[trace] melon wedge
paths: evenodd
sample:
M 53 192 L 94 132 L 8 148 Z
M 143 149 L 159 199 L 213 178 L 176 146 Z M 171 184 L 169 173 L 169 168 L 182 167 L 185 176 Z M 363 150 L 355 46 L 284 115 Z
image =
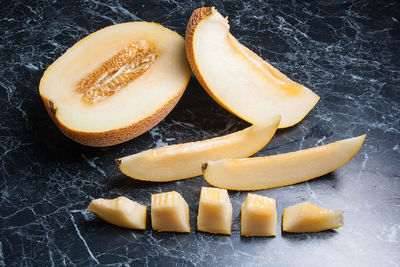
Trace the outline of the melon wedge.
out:
M 182 95 L 188 83 L 191 72 L 186 58 L 183 38 L 178 34 L 156 23 L 142 22 L 130 22 L 111 26 L 100 30 L 88 36 L 77 43 L 51 65 L 45 72 L 40 82 L 39 91 L 47 111 L 56 124 L 66 136 L 82 144 L 92 146 L 106 146 L 118 144 L 133 138 L 145 132 L 153 127 L 158 123 L 170 112 Z
M 146 206 L 140 204 L 125 197 L 122 196 L 114 199 L 105 199 L 101 198 L 92 200 L 87 209 L 89 211 L 94 213 L 107 222 L 121 227 L 133 229 L 142 229 L 142 230 L 146 228 Z
M 226 158 L 238 158 L 247 157 L 255 153 L 267 144 L 274 134 L 281 118 L 278 116 L 263 124 L 253 125 L 243 130 L 227 135 L 206 140 L 181 144 L 166 146 L 145 151 L 118 159 L 116 161 L 121 171 L 128 176 L 140 180 L 159 182 L 178 180 L 198 176 L 202 173 L 201 168 L 202 164 L 208 160 L 216 160 Z
M 319 97 L 309 89 L 291 80 L 275 68 L 238 42 L 229 32 L 228 21 L 213 6 L 195 9 L 188 23 L 185 39 L 187 58 L 196 77 L 204 89 L 220 104 L 229 111 L 249 122 L 254 124 L 263 120 L 266 114 L 280 114 L 282 117 L 279 128 L 288 127 L 297 123 L 303 119 L 318 101 Z
M 323 175 L 338 169 L 352 159 L 357 153 L 361 147 L 365 139 L 365 135 L 347 139 L 321 146 L 294 152 L 270 156 L 244 159 L 225 159 L 217 161 L 209 161 L 203 165 L 203 174 L 208 183 L 216 187 L 234 190 L 259 190 L 290 185 L 309 180 Z
M 300 233 L 311 232 L 318 232 L 331 229 L 335 229 L 340 227 L 344 225 L 343 220 L 343 211 L 337 211 L 323 207 L 319 207 L 315 205 L 310 202 L 304 202 L 286 208 L 284 209 L 282 226 L 283 224 L 283 231 L 288 232 Z

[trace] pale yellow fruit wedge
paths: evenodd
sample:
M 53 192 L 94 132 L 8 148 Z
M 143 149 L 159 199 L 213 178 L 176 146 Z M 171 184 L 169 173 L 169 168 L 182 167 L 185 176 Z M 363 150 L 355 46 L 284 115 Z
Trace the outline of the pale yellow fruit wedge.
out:
M 151 199 L 151 211 L 152 229 L 160 232 L 164 231 L 173 232 L 190 232 L 189 212 L 189 208 L 187 203 L 183 197 L 176 191 L 172 191 L 168 192 L 156 194 L 152 194 Z
M 276 236 L 277 226 L 277 218 L 276 203 L 275 199 L 270 198 L 263 196 L 249 193 L 245 201 L 242 205 L 241 210 L 241 236 Z
M 266 123 L 251 126 L 243 130 L 227 135 L 206 140 L 168 146 L 149 150 L 125 157 L 116 160 L 121 171 L 128 176 L 140 180 L 160 182 L 183 179 L 201 175 L 201 167 L 203 163 L 209 160 L 216 160 L 226 158 L 238 158 L 247 157 L 255 153 L 266 145 L 275 133 L 280 120 L 279 116 L 272 118 Z
M 286 208 L 284 209 L 283 220 L 283 231 L 290 232 L 300 233 L 309 232 L 317 232 L 326 230 L 331 229 L 335 229 L 343 226 L 343 211 L 338 211 L 332 210 L 327 208 L 319 207 L 309 202 L 304 202 Z
M 290 185 L 309 180 L 323 175 L 338 169 L 349 161 L 354 157 L 361 147 L 366 135 L 356 137 L 342 140 L 330 144 L 294 152 L 270 156 L 245 159 L 225 159 L 217 161 L 209 161 L 203 165 L 203 174 L 208 183 L 217 187 L 233 190 L 259 190 Z
M 87 209 L 97 215 L 102 219 L 107 222 L 121 227 L 133 229 L 146 229 L 146 206 L 140 204 L 125 197 L 122 196 L 114 199 L 105 199 L 101 198 L 92 200 Z
M 217 234 L 224 234 L 229 235 L 231 234 L 232 214 L 232 206 L 227 190 L 223 189 L 216 188 L 202 187 L 201 191 L 197 221 L 197 230 L 199 231 L 212 233 Z
M 228 110 L 243 119 L 254 124 L 263 120 L 263 114 L 279 114 L 283 117 L 278 128 L 288 127 L 297 123 L 304 118 L 319 100 L 319 96 L 306 87 L 291 80 L 274 67 L 241 44 L 230 34 L 228 20 L 221 15 L 214 7 L 204 7 L 195 10 L 188 23 L 185 39 L 186 54 L 190 65 L 197 79 L 205 90 L 221 105 Z

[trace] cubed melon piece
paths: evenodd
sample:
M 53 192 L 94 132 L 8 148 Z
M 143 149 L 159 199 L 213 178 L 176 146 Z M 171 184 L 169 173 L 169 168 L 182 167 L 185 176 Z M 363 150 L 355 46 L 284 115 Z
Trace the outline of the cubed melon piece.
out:
M 146 229 L 146 206 L 140 204 L 125 197 L 122 196 L 114 199 L 105 199 L 101 198 L 92 200 L 87 209 L 89 211 L 94 213 L 107 222 L 118 226 L 133 229 Z
M 241 235 L 246 236 L 275 236 L 277 227 L 277 220 L 276 203 L 275 199 L 274 199 L 256 194 L 249 193 L 245 201 L 243 202 L 241 210 Z
M 197 221 L 197 227 L 198 231 L 207 232 L 217 234 L 224 234 L 231 235 L 232 213 L 232 207 L 227 190 L 223 189 L 204 187 L 202 187 L 200 197 L 198 214 Z
M 326 230 L 331 229 L 335 229 L 343 226 L 343 211 L 337 211 L 326 208 L 316 206 L 310 202 L 304 202 L 286 208 L 284 209 L 283 220 L 283 231 L 290 232 L 300 233 L 309 232 L 317 232 Z
M 156 194 L 152 194 L 151 199 L 151 212 L 152 228 L 160 232 L 164 231 L 173 232 L 190 232 L 189 212 L 189 208 L 187 203 L 183 197 L 179 193 L 175 191 Z

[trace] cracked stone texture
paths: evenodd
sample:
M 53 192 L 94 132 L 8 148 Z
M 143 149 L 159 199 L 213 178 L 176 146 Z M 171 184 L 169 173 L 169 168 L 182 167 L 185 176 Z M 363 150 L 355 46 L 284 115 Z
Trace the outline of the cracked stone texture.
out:
M 17 0 L 3 2 L 0 6 L 0 161 L 0 266 L 88 266 L 92 265 L 171 266 L 255 266 L 269 264 L 277 266 L 399 266 L 400 260 L 400 27 L 400 10 L 398 1 L 242 1 L 182 1 L 170 0 L 126 1 L 66 1 Z M 229 16 L 232 33 L 242 42 L 290 77 L 315 91 L 322 99 L 302 122 L 295 126 L 278 132 L 269 144 L 256 155 L 269 155 L 311 147 L 366 133 L 367 139 L 361 150 L 351 162 L 334 172 L 317 179 L 291 186 L 256 192 L 276 199 L 280 222 L 284 207 L 303 201 L 311 201 L 315 204 L 345 211 L 345 226 L 335 231 L 309 234 L 283 234 L 280 230 L 275 238 L 240 238 L 240 206 L 248 193 L 229 191 L 233 207 L 232 237 L 201 233 L 195 230 L 200 186 L 208 186 L 202 177 L 168 183 L 148 183 L 133 180 L 121 174 L 114 162 L 115 158 L 163 145 L 205 139 L 234 132 L 248 125 L 213 102 L 193 77 L 178 106 L 157 127 L 133 140 L 110 148 L 92 148 L 79 145 L 63 136 L 47 115 L 38 93 L 38 84 L 45 69 L 77 41 L 96 30 L 117 23 L 140 20 L 155 21 L 184 35 L 185 27 L 193 9 L 205 5 L 215 5 L 224 16 Z M 180 192 L 190 205 L 191 234 L 160 233 L 152 231 L 149 220 L 145 231 L 128 230 L 107 224 L 85 210 L 89 202 L 97 197 L 112 198 L 123 195 L 150 206 L 150 194 L 172 190 Z

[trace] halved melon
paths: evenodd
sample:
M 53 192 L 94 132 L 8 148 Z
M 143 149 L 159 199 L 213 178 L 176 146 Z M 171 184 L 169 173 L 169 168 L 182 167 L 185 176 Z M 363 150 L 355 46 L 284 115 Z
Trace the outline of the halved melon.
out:
M 77 43 L 51 65 L 45 72 L 41 80 L 39 88 L 40 94 L 48 112 L 56 124 L 66 136 L 82 144 L 92 146 L 106 146 L 118 144 L 131 139 L 149 130 L 162 120 L 172 109 L 180 98 L 188 83 L 191 72 L 185 56 L 184 41 L 180 35 L 156 23 L 142 22 L 132 22 L 110 26 L 93 33 Z
M 208 183 L 214 186 L 226 189 L 235 190 L 259 190 L 290 185 L 315 178 L 336 170 L 351 160 L 357 153 L 361 147 L 365 139 L 365 135 L 342 140 L 330 144 L 302 150 L 294 152 L 262 157 L 257 157 L 245 159 L 224 159 L 217 161 L 209 161 L 203 165 L 203 174 Z
M 274 134 L 279 124 L 280 118 L 277 116 L 266 123 L 252 126 L 240 131 L 227 135 L 206 140 L 173 145 L 148 150 L 118 159 L 116 161 L 121 171 L 125 174 L 135 179 L 148 181 L 161 182 L 184 179 L 201 175 L 201 165 L 208 160 L 216 160 L 226 158 L 238 158 L 247 157 L 255 153 L 267 144 Z
M 220 104 L 225 108 L 250 123 L 256 123 L 264 120 L 266 114 L 280 114 L 282 117 L 279 128 L 288 127 L 297 123 L 303 119 L 318 101 L 319 97 L 309 89 L 304 86 L 292 81 L 278 70 L 238 42 L 229 32 L 228 21 L 213 7 L 205 7 L 194 10 L 187 27 L 185 41 L 188 60 L 196 77 L 206 91 Z

